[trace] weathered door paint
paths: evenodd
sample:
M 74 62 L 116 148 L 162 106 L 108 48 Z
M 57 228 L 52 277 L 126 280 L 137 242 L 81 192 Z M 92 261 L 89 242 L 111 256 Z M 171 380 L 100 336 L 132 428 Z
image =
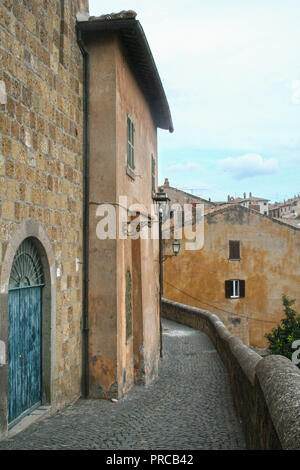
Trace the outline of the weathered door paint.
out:
M 29 287 L 9 291 L 9 411 L 8 422 L 10 423 L 24 412 L 40 402 L 41 398 L 41 306 L 42 308 L 41 297 L 42 287 Z
M 12 426 L 25 414 L 40 403 L 42 386 L 41 379 L 41 366 L 42 310 L 42 289 L 44 282 L 43 270 L 41 261 L 36 248 L 31 239 L 26 239 L 20 246 L 15 255 L 10 278 L 8 300 L 8 334 L 9 344 L 8 351 L 9 355 L 8 362 L 8 380 L 9 384 L 8 391 L 8 423 Z

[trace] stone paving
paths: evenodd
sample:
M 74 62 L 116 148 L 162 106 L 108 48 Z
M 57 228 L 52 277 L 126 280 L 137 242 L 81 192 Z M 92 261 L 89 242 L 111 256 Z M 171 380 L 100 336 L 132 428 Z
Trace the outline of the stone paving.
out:
M 136 386 L 122 399 L 118 403 L 102 400 L 87 400 L 81 399 L 61 412 L 36 424 L 9 440 L 0 443 L 0 449 L 52 449 L 153 450 L 212 450 L 245 449 L 245 442 L 241 428 L 234 411 L 227 372 L 209 338 L 203 333 L 164 319 L 163 326 L 164 356 L 160 366 L 159 378 L 148 387 Z

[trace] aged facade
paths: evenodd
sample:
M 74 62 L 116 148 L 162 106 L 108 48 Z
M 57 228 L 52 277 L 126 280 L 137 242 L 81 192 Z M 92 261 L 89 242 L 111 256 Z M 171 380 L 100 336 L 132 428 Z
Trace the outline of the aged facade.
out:
M 146 38 L 134 12 L 123 12 L 118 15 L 107 15 L 78 23 L 79 42 L 86 57 L 86 71 L 88 78 L 87 101 L 89 105 L 88 139 L 89 183 L 87 190 L 88 207 L 89 241 L 87 272 L 88 280 L 88 321 L 89 335 L 86 346 L 88 357 L 89 376 L 88 381 L 89 397 L 121 397 L 135 382 L 148 383 L 157 375 L 159 353 L 158 240 L 125 237 L 118 222 L 120 213 L 124 211 L 124 201 L 119 198 L 126 196 L 128 206 L 139 203 L 144 208 L 135 210 L 151 224 L 151 206 L 157 186 L 157 127 L 173 130 L 168 104 Z M 98 211 L 103 203 L 110 204 L 116 214 L 116 232 L 113 238 L 102 239 L 98 232 L 102 216 Z
M 81 395 L 81 355 L 82 279 L 81 274 L 82 248 L 82 190 L 83 104 L 82 57 L 77 42 L 75 27 L 77 12 L 88 9 L 87 1 L 31 1 L 5 0 L 0 2 L 1 67 L 0 72 L 1 125 L 0 134 L 0 325 L 1 362 L 0 367 L 0 436 L 29 409 L 40 403 L 51 406 L 52 412 L 61 408 Z
M 174 301 L 202 308 L 216 313 L 232 333 L 239 337 L 245 343 L 258 348 L 265 347 L 267 343 L 264 335 L 277 325 L 283 316 L 281 295 L 285 293 L 297 300 L 296 309 L 299 309 L 300 265 L 300 232 L 297 228 L 274 220 L 239 205 L 229 205 L 207 212 L 204 219 L 204 247 L 198 251 L 188 251 L 184 249 L 185 240 L 181 241 L 182 246 L 178 256 L 166 260 L 164 266 L 164 297 Z M 170 250 L 167 243 L 166 249 Z

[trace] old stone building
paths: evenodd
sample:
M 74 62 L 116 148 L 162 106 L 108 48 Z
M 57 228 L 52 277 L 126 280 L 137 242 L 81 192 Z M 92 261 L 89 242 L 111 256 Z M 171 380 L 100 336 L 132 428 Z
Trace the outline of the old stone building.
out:
M 272 219 L 240 205 L 230 205 L 206 211 L 204 218 L 204 247 L 197 251 L 185 251 L 185 239 L 181 240 L 181 249 L 179 255 L 166 260 L 164 264 L 164 297 L 174 301 L 202 308 L 216 313 L 232 333 L 239 337 L 245 343 L 262 349 L 267 343 L 264 335 L 277 325 L 283 316 L 282 293 L 296 299 L 296 308 L 299 312 L 300 264 L 300 229 Z M 170 251 L 170 241 L 166 241 L 166 250 Z
M 170 200 L 170 207 L 174 204 L 179 204 L 182 206 L 185 204 L 203 204 L 205 209 L 216 207 L 216 204 L 210 200 L 205 199 L 195 195 L 179 189 L 171 186 L 168 178 L 166 178 L 163 185 L 159 187 L 166 193 Z
M 244 207 L 255 210 L 259 212 L 264 215 L 269 215 L 269 200 L 261 197 L 254 197 L 250 191 L 248 198 L 245 192 L 242 197 L 233 197 L 229 195 L 228 194 L 227 201 L 227 202 L 222 204 L 239 204 Z M 219 205 L 223 203 L 218 203 L 218 205 Z
M 112 15 L 81 21 L 78 25 L 81 44 L 88 58 L 89 143 L 89 182 L 88 199 L 89 203 L 88 304 L 89 330 L 88 348 L 89 366 L 89 395 L 95 397 L 120 397 L 135 381 L 147 383 L 157 376 L 159 350 L 158 239 L 124 238 L 118 223 L 115 239 L 98 240 L 97 227 L 100 220 L 97 210 L 104 202 L 116 208 L 117 220 L 123 208 L 120 197 L 126 196 L 128 205 L 139 204 L 144 208 L 136 210 L 151 224 L 151 207 L 157 186 L 157 127 L 173 131 L 169 107 L 144 33 L 133 12 L 125 12 L 118 16 Z
M 3 351 L 0 368 L 0 435 L 6 432 L 8 420 L 10 424 L 35 403 L 51 404 L 53 411 L 76 399 L 81 393 L 81 352 L 82 280 L 81 276 L 82 244 L 82 183 L 83 107 L 82 58 L 77 42 L 75 28 L 77 11 L 87 8 L 87 1 L 31 1 L 5 0 L 0 2 L 1 66 L 0 195 L 1 199 L 0 236 L 0 338 Z M 30 324 L 31 308 L 36 308 L 36 325 Z M 33 346 L 30 338 L 24 339 L 28 331 L 38 338 Z M 32 369 L 28 377 L 24 365 L 30 363 Z M 37 348 L 34 358 L 31 350 Z
M 275 218 L 300 219 L 300 196 L 294 196 L 294 198 L 291 198 L 282 202 L 275 202 L 274 204 L 270 205 L 269 215 Z
M 135 16 L 111 15 L 103 20 L 76 22 L 88 18 L 88 0 L 1 0 L 0 5 L 0 113 L 0 430 L 0 439 L 7 434 L 7 429 L 40 404 L 47 405 L 52 413 L 72 402 L 82 394 L 101 397 L 120 396 L 132 385 L 134 379 L 148 382 L 157 372 L 158 330 L 156 241 L 100 240 L 96 237 L 97 207 L 102 201 L 116 205 L 119 195 L 128 195 L 131 202 L 139 201 L 149 207 L 156 184 L 157 160 L 156 129 L 160 127 L 172 129 L 168 105 L 147 41 Z M 130 121 L 135 130 L 135 140 L 129 161 L 127 147 L 131 142 L 126 133 Z M 147 69 L 132 61 L 135 57 L 146 61 Z M 126 310 L 132 314 L 125 326 Z

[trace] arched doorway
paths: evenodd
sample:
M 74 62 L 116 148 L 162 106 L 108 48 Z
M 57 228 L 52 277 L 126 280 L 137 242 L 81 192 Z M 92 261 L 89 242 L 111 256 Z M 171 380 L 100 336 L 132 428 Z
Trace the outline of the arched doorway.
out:
M 26 238 L 19 246 L 14 257 L 9 279 L 8 298 L 8 423 L 10 427 L 40 404 L 42 399 L 42 290 L 45 283 L 43 265 L 33 238 Z

